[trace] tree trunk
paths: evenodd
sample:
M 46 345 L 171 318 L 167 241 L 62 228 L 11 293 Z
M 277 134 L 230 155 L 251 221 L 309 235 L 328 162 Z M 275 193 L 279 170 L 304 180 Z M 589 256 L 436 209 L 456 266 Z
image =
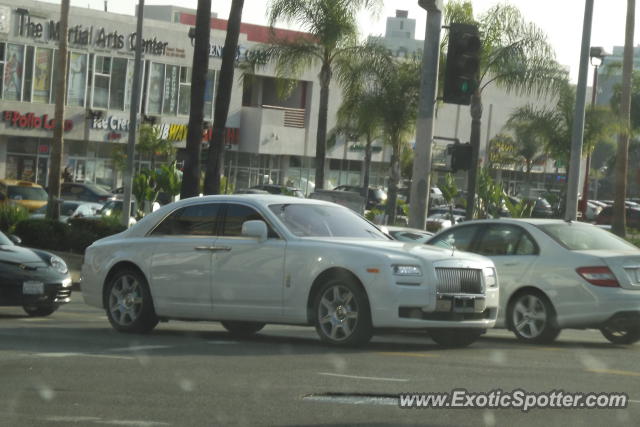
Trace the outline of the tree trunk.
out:
M 364 169 L 362 185 L 362 196 L 364 197 L 365 209 L 368 203 L 368 198 L 369 190 L 368 192 L 370 177 L 370 168 L 372 153 L 372 141 L 371 136 L 367 134 L 366 137 L 365 153 L 364 160 Z
M 481 128 L 482 108 L 483 110 L 481 94 L 477 92 L 472 96 L 470 110 L 472 119 L 470 141 L 472 149 L 472 159 L 471 168 L 468 172 L 467 204 L 466 211 L 466 219 L 469 220 L 473 219 L 474 213 L 476 187 L 477 186 L 479 151 Z
M 62 0 L 61 5 L 60 19 L 59 46 L 57 57 L 58 77 L 56 83 L 55 125 L 50 160 L 50 164 L 48 186 L 48 197 L 47 218 L 57 220 L 60 215 L 60 204 L 59 204 L 61 185 L 61 176 L 64 140 L 64 113 L 67 83 L 68 73 L 67 58 L 68 34 L 68 23 L 70 0 Z
M 180 195 L 181 199 L 198 196 L 200 192 L 200 164 L 204 113 L 204 97 L 208 67 L 209 55 L 211 0 L 198 0 L 196 23 L 195 43 L 192 70 L 192 80 L 190 104 L 190 111 L 186 147 L 186 157 L 183 170 L 183 176 Z
M 387 224 L 394 225 L 396 220 L 397 200 L 397 192 L 400 175 L 400 145 L 399 141 L 392 141 L 392 152 L 391 159 L 388 195 L 386 207 Z
M 315 177 L 315 190 L 324 189 L 324 175 L 326 151 L 327 120 L 328 112 L 329 90 L 329 86 L 332 76 L 332 72 L 329 64 L 326 60 L 322 65 L 321 71 L 319 76 L 320 82 L 320 97 L 318 118 L 316 146 Z
M 235 65 L 244 0 L 233 0 L 230 11 L 222 59 L 218 89 L 216 96 L 213 129 L 209 148 L 204 188 L 204 194 L 220 194 L 221 177 L 223 173 L 225 141 L 225 132 L 234 78 Z
M 618 146 L 615 169 L 615 190 L 612 223 L 612 231 L 619 236 L 625 237 L 626 231 L 625 198 L 626 198 L 630 119 L 631 90 L 631 86 L 633 62 L 633 45 L 635 18 L 635 0 L 627 0 L 627 9 L 622 79 L 622 92 L 620 101 L 619 116 L 619 120 L 621 128 L 618 138 Z

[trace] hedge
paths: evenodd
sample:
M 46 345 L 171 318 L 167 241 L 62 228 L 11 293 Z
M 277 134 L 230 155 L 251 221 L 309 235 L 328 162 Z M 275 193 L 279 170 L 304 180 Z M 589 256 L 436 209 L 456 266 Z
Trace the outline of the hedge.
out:
M 16 224 L 15 234 L 21 238 L 23 246 L 66 252 L 84 253 L 85 249 L 97 240 L 124 231 L 126 228 L 110 218 L 94 220 L 83 218 L 71 219 L 68 224 L 46 219 L 27 219 Z

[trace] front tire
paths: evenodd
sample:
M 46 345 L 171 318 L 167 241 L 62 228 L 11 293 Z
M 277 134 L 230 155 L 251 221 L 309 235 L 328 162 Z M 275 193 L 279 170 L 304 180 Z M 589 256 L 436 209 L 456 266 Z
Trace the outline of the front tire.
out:
M 618 327 L 614 325 L 602 327 L 600 330 L 603 336 L 613 344 L 624 345 L 628 345 L 633 344 L 640 340 L 640 326 L 626 326 Z
M 28 305 L 24 305 L 23 310 L 31 317 L 45 317 L 50 315 L 55 312 L 58 308 L 58 306 L 46 306 Z
M 134 269 L 121 269 L 112 276 L 107 284 L 106 291 L 106 313 L 112 327 L 118 331 L 128 333 L 148 333 L 158 324 L 159 320 L 156 315 L 152 299 L 147 282 L 143 275 Z
M 427 331 L 432 340 L 441 346 L 451 348 L 460 348 L 469 346 L 479 339 L 479 338 L 485 331 L 482 329 L 472 329 L 450 328 L 434 328 Z
M 220 324 L 232 335 L 238 337 L 245 338 L 251 336 L 255 334 L 264 328 L 265 323 L 254 322 L 236 321 L 224 321 Z
M 369 342 L 373 333 L 369 302 L 365 293 L 359 285 L 348 279 L 333 279 L 321 286 L 315 296 L 313 306 L 313 312 L 316 330 L 321 340 L 327 344 L 339 346 L 357 346 Z
M 528 291 L 516 296 L 510 304 L 506 314 L 509 316 L 510 327 L 518 339 L 524 342 L 541 344 L 554 342 L 561 330 L 556 326 L 555 317 L 555 312 L 550 302 L 542 294 Z

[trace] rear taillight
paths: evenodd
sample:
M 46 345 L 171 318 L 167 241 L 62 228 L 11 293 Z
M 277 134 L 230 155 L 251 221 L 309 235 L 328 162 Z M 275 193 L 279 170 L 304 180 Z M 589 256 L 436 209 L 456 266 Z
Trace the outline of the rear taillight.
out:
M 608 267 L 601 266 L 599 267 L 581 267 L 576 269 L 577 273 L 592 285 L 606 287 L 618 287 L 620 286 L 614 274 Z

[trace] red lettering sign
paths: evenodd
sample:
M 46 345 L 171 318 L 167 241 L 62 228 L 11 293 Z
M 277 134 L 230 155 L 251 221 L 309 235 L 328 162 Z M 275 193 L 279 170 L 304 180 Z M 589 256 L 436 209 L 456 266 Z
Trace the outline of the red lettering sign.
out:
M 225 134 L 224 141 L 225 145 L 239 145 L 239 128 L 225 128 Z M 208 128 L 203 133 L 203 142 L 209 142 L 212 138 L 213 128 Z
M 5 110 L 3 113 L 3 120 L 8 123 L 9 126 L 24 129 L 38 129 L 53 130 L 55 127 L 55 119 L 50 119 L 47 114 L 40 116 L 38 116 L 31 112 L 23 114 L 17 111 L 13 111 Z M 73 122 L 70 120 L 65 120 L 63 128 L 66 133 L 73 129 Z

